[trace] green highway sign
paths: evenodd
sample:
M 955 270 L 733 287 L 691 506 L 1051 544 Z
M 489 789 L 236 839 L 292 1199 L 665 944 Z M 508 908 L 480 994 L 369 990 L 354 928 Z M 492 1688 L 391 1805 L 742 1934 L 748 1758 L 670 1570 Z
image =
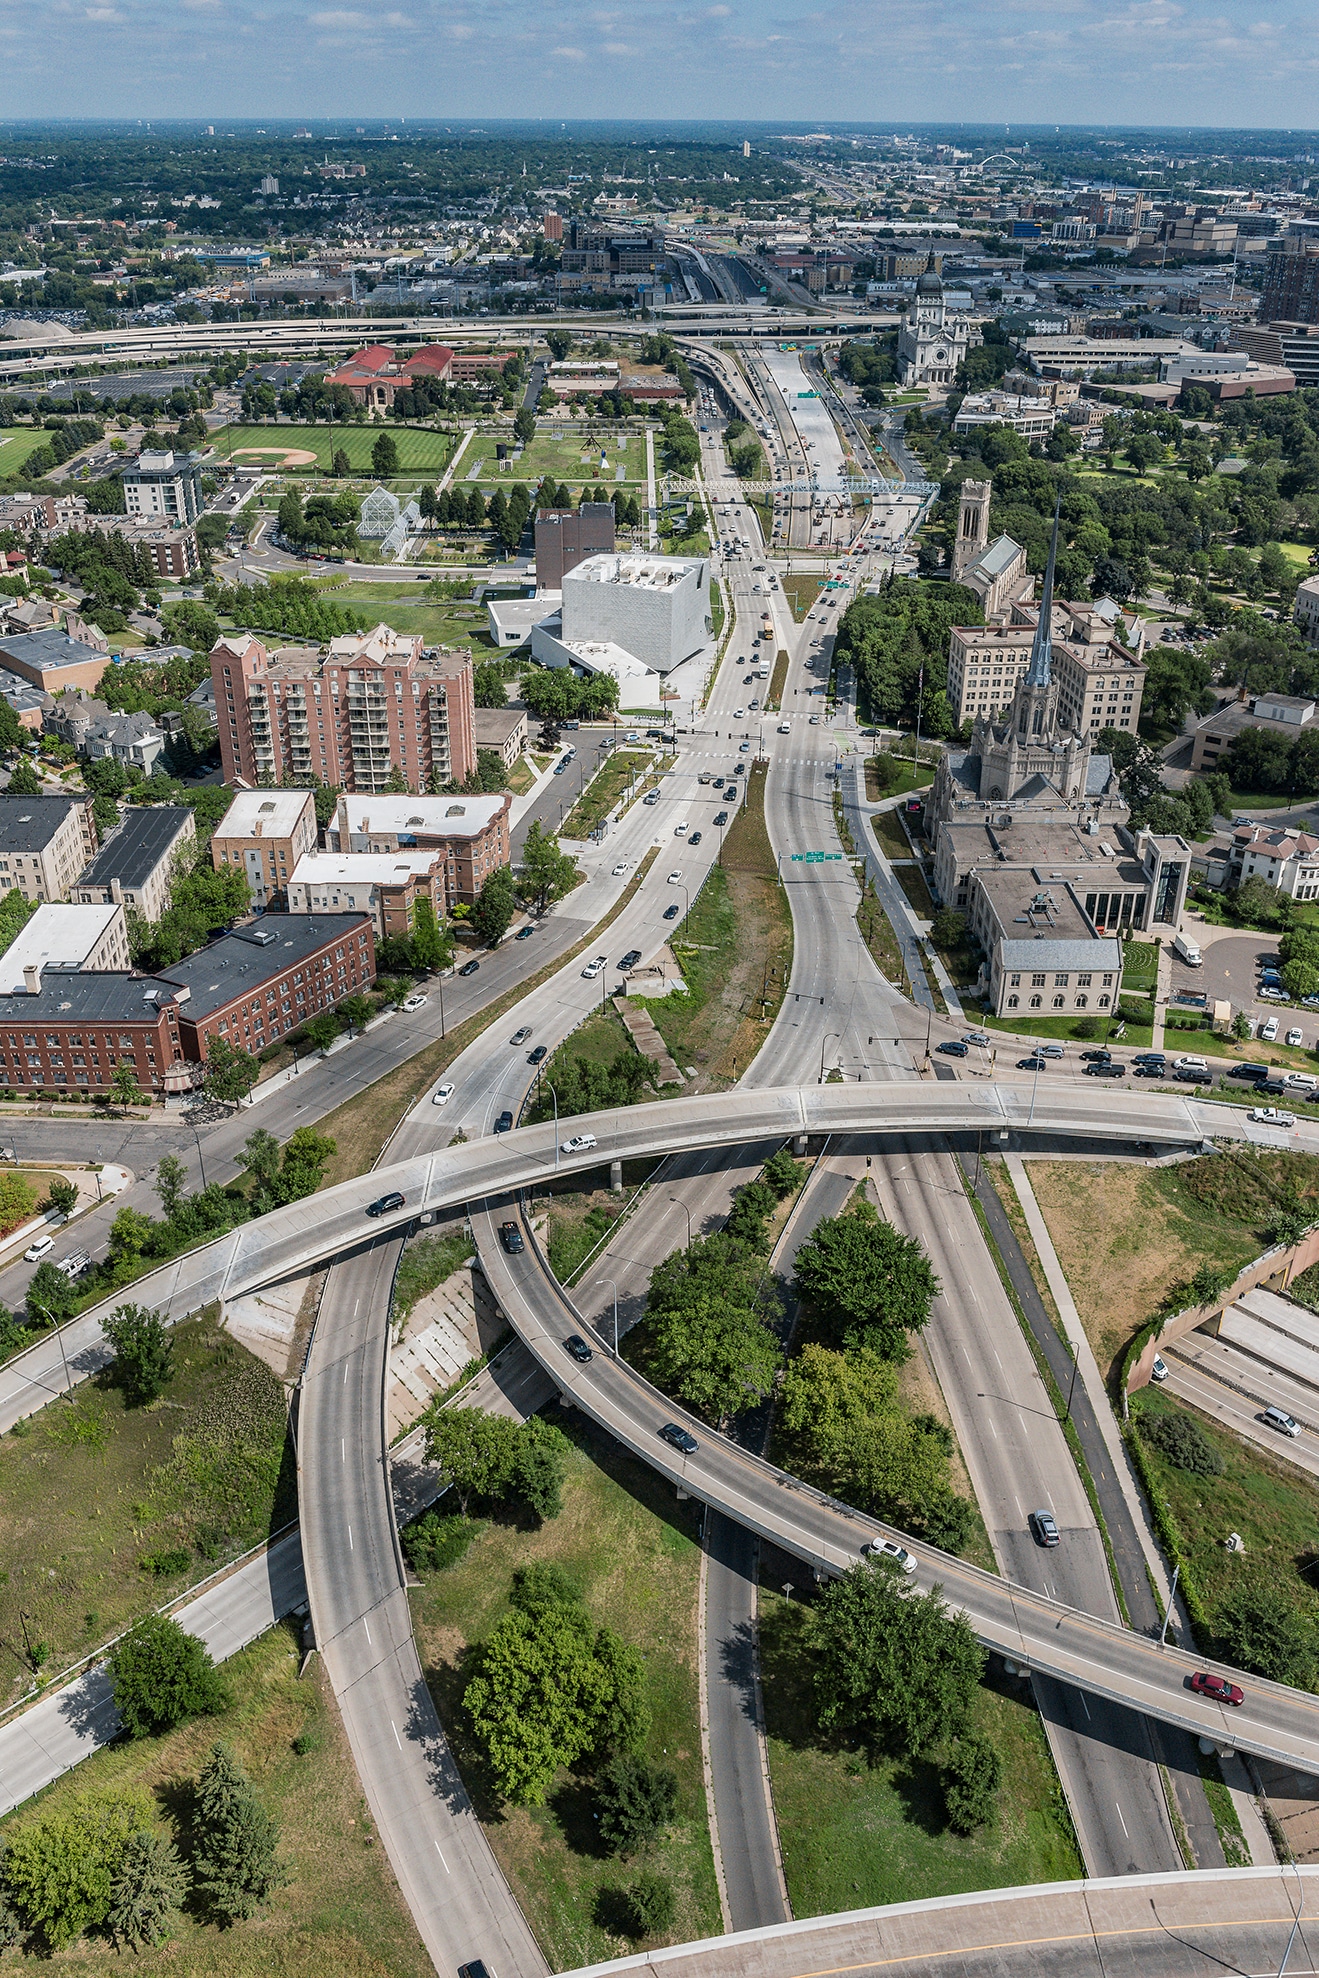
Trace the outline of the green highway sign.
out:
M 791 862 L 806 862 L 810 863 L 828 861 L 841 861 L 844 856 L 841 852 L 835 853 L 814 851 L 789 855 Z

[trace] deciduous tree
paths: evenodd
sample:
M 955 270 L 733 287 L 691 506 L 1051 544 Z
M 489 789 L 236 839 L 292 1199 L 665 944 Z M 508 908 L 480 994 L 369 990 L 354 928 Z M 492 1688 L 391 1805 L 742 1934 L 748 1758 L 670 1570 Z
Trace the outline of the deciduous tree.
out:
M 109 1661 L 113 1698 L 120 1718 L 131 1737 L 156 1735 L 196 1716 L 214 1714 L 228 1703 L 228 1692 L 203 1643 L 167 1616 L 154 1614 L 144 1617 L 118 1645 Z
M 158 1398 L 168 1385 L 173 1375 L 173 1341 L 158 1311 L 130 1303 L 118 1306 L 102 1328 L 115 1356 L 115 1378 L 131 1405 L 144 1405 Z
M 819 1223 L 811 1239 L 798 1250 L 795 1268 L 798 1288 L 846 1344 L 863 1346 L 887 1359 L 903 1360 L 909 1351 L 908 1334 L 924 1327 L 940 1285 L 920 1245 L 883 1220 L 873 1206 L 862 1199 L 843 1214 Z
M 950 1613 L 937 1589 L 927 1594 L 911 1593 L 894 1563 L 884 1560 L 857 1565 L 825 1589 L 812 1616 L 811 1640 L 816 1660 L 815 1687 L 817 1714 L 823 1728 L 848 1728 L 870 1738 L 895 1737 L 907 1752 L 918 1756 L 962 1732 L 986 1657 L 964 1616 Z

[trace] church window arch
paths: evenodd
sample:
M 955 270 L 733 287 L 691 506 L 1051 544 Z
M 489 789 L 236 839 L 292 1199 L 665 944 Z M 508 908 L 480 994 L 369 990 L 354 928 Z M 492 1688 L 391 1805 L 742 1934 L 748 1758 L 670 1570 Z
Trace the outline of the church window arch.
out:
M 1041 1007 L 1042 999 L 1039 995 L 1033 995 L 1030 999 L 1029 1005 L 1031 1009 L 1037 1009 Z

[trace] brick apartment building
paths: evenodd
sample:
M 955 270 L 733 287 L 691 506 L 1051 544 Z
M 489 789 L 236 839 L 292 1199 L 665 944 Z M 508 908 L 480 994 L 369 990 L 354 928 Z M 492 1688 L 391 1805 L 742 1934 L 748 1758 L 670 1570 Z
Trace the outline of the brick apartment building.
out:
M 211 1037 L 222 1037 L 236 1049 L 254 1054 L 348 996 L 369 988 L 376 972 L 371 922 L 362 914 L 315 917 L 275 916 L 228 934 L 160 975 L 28 969 L 23 992 L 0 994 L 0 1088 L 86 1089 L 91 1095 L 111 1085 L 117 1064 L 131 1067 L 139 1087 L 147 1093 L 186 1089 L 196 1082 Z
M 257 637 L 234 635 L 219 641 L 210 659 L 225 782 L 252 785 L 292 783 L 311 779 L 352 791 L 382 792 L 398 769 L 413 792 L 425 789 L 431 780 L 463 782 L 476 770 L 472 660 L 468 651 L 424 650 L 420 635 L 403 635 L 382 624 L 370 633 L 338 637 L 326 648 L 289 646 L 271 653 Z
M 238 865 L 245 871 L 252 903 L 260 907 L 286 904 L 289 880 L 300 859 L 315 851 L 318 837 L 314 798 L 310 790 L 239 791 L 213 835 L 210 848 L 214 870 L 221 871 Z
M 497 796 L 420 798 L 391 795 L 342 795 L 325 831 L 328 852 L 378 858 L 382 855 L 417 852 L 433 855 L 438 863 L 432 895 L 438 912 L 461 902 L 472 903 L 489 873 L 511 862 L 509 823 L 512 799 L 507 791 Z

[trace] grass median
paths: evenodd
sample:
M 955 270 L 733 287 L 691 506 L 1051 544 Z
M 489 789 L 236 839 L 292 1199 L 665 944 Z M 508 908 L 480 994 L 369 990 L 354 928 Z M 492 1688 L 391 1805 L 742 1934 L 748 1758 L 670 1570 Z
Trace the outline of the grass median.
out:
M 461 1562 L 428 1576 L 411 1597 L 418 1645 L 426 1675 L 480 1819 L 514 1894 L 554 1970 L 573 1969 L 638 1948 L 612 1930 L 609 1890 L 645 1869 L 670 1878 L 677 1901 L 673 1928 L 656 1941 L 680 1942 L 720 1933 L 721 1923 L 703 1788 L 696 1657 L 700 1511 L 693 1502 L 675 1503 L 671 1488 L 613 1442 L 568 1414 L 561 1423 L 574 1439 L 559 1516 L 530 1531 L 511 1522 L 485 1523 Z M 644 1656 L 646 1700 L 653 1716 L 645 1756 L 678 1775 L 677 1812 L 658 1837 L 625 1863 L 607 1856 L 597 1837 L 588 1778 L 562 1771 L 542 1807 L 500 1807 L 485 1792 L 482 1759 L 465 1732 L 460 1700 L 468 1645 L 486 1638 L 507 1607 L 512 1572 L 533 1563 L 553 1564 L 569 1576 L 598 1625 L 607 1625 Z
M 199 1908 L 187 1907 L 165 1943 L 132 1953 L 131 1969 L 142 1978 L 185 1972 L 189 1978 L 304 1978 L 308 1972 L 324 1972 L 336 1978 L 433 1978 L 434 1967 L 415 1930 L 368 1815 L 337 1707 L 319 1660 L 300 1680 L 300 1626 L 276 1626 L 224 1666 L 233 1702 L 216 1717 L 203 1717 L 165 1736 L 120 1742 L 96 1752 L 49 1788 L 37 1809 L 22 1808 L 0 1827 L 0 1841 L 37 1812 L 46 1817 L 88 1791 L 143 1788 L 187 1856 L 192 1784 L 217 1739 L 228 1744 L 279 1827 L 279 1857 L 285 1878 L 257 1919 L 222 1930 L 200 1919 Z M 58 1968 L 77 1973 L 105 1972 L 127 1961 L 94 1935 L 57 1954 Z M 8 1968 L 52 1968 L 49 1956 L 13 1953 Z
M 558 836 L 565 839 L 585 840 L 606 818 L 633 783 L 644 777 L 656 762 L 653 752 L 644 750 L 621 750 L 613 754 L 586 788 L 565 819 Z
M 971 1714 L 971 1729 L 990 1738 L 1003 1758 L 1003 1778 L 993 1822 L 968 1839 L 948 1830 L 937 1766 L 881 1751 L 872 1753 L 820 1733 L 816 1726 L 808 1646 L 809 1608 L 761 1587 L 760 1626 L 769 1766 L 792 1913 L 798 1918 L 992 1888 L 1079 1878 L 1084 1872 L 1042 1725 L 1025 1685 L 987 1680 L 977 1691 Z
M 78 1387 L 73 1402 L 59 1398 L 0 1440 L 0 1637 L 9 1651 L 0 1701 L 11 1701 L 25 1692 L 38 1664 L 49 1675 L 68 1667 L 138 1618 L 296 1517 L 296 1490 L 284 1392 L 273 1374 L 220 1327 L 213 1309 L 172 1329 L 175 1373 L 161 1399 L 145 1407 L 127 1407 L 120 1389 L 102 1377 Z
M 326 1170 L 322 1186 L 330 1186 L 369 1171 L 377 1161 L 391 1133 L 416 1099 L 484 1030 L 583 951 L 593 945 L 630 902 L 658 854 L 654 848 L 647 853 L 614 908 L 569 951 L 543 967 L 538 973 L 516 984 L 497 999 L 318 1122 L 318 1131 L 335 1138 L 337 1151 Z

